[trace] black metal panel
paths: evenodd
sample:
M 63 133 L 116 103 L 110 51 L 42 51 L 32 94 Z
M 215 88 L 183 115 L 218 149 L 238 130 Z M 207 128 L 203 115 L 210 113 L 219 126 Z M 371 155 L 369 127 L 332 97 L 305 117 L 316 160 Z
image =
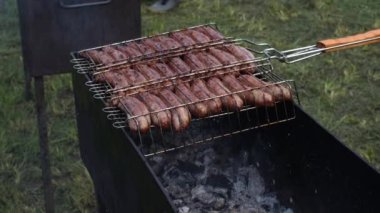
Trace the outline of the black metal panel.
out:
M 296 111 L 297 117 L 295 120 L 255 132 L 247 133 L 249 135 L 241 135 L 242 138 L 246 137 L 255 138 L 259 132 L 260 137 L 257 143 L 253 144 L 256 156 L 260 162 L 261 172 L 267 184 L 277 195 L 283 205 L 290 207 L 297 212 L 316 212 L 320 213 L 331 212 L 379 212 L 380 208 L 379 204 L 380 196 L 380 173 L 365 162 L 302 110 L 298 108 Z M 277 180 L 274 185 L 272 180 Z
M 266 183 L 266 189 L 276 194 L 282 205 L 289 207 L 298 212 L 379 212 L 380 188 L 380 174 L 371 167 L 300 109 L 296 107 L 296 119 L 285 123 L 263 128 L 226 138 L 222 141 L 215 141 L 218 146 L 228 149 L 242 149 L 249 150 L 251 160 L 260 165 L 259 170 Z M 74 74 L 74 88 L 76 97 L 77 117 L 80 140 L 81 155 L 90 173 L 94 183 L 99 203 L 103 211 L 118 212 L 170 212 L 174 210 L 171 201 L 161 184 L 144 157 L 123 131 L 113 128 L 111 123 L 101 111 L 103 103 L 92 98 L 90 93 L 84 83 L 83 75 Z
M 111 121 L 107 120 L 106 114 L 101 112 L 101 108 L 104 106 L 103 102 L 92 98 L 88 89 L 84 84 L 85 80 L 83 75 L 74 74 L 73 78 L 73 82 L 75 89 L 75 100 L 80 146 L 81 156 L 93 180 L 98 201 L 100 212 L 171 212 L 172 208 L 168 197 L 163 193 L 160 185 L 157 181 L 145 159 L 131 141 L 127 139 L 123 131 L 113 128 Z
M 140 37 L 140 0 L 113 0 L 109 1 L 101 0 L 45 0 L 41 1 L 19 0 L 18 1 L 24 61 L 24 65 L 26 72 L 30 72 L 32 77 L 67 72 L 71 71 L 70 57 L 69 53 L 73 51 L 123 40 Z M 80 4 L 85 2 L 85 6 Z

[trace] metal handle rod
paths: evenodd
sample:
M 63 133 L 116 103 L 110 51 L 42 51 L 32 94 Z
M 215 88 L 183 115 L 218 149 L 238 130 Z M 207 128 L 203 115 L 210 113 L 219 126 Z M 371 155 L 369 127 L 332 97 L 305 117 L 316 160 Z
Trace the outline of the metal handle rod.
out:
M 100 1 L 88 2 L 72 4 L 67 3 L 63 0 L 60 0 L 59 3 L 62 8 L 70 9 L 75 8 L 87 7 L 92 6 L 103 5 L 108 4 L 112 2 L 112 0 L 104 0 Z
M 312 46 L 308 49 L 305 51 L 304 49 L 300 48 L 298 48 L 302 50 L 298 52 L 293 50 L 289 50 L 281 52 L 284 56 L 284 58 L 279 58 L 279 59 L 284 61 L 287 63 L 292 63 L 300 61 L 320 54 L 326 52 L 332 51 L 333 50 L 337 50 L 354 45 L 364 44 L 368 42 L 377 41 L 375 40 L 380 40 L 380 36 L 377 37 L 365 39 L 359 41 L 355 41 L 338 45 L 329 47 L 322 48 L 318 48 L 316 45 Z M 291 54 L 287 53 L 291 52 Z M 296 60 L 291 60 L 294 59 Z

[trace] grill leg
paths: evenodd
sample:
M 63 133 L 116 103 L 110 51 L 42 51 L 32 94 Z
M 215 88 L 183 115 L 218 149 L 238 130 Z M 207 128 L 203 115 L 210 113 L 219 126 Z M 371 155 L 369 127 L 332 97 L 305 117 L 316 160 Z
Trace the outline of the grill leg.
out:
M 27 100 L 31 100 L 32 98 L 31 86 L 32 76 L 31 78 L 30 73 L 25 71 L 25 80 L 24 87 L 25 85 L 24 95 L 26 99 Z
M 48 139 L 47 130 L 47 118 L 45 97 L 44 90 L 44 80 L 42 76 L 34 77 L 35 86 L 36 106 L 38 127 L 39 131 L 40 160 L 41 162 L 43 185 L 45 204 L 45 211 L 48 213 L 54 213 L 54 193 L 52 185 L 50 164 L 49 151 Z

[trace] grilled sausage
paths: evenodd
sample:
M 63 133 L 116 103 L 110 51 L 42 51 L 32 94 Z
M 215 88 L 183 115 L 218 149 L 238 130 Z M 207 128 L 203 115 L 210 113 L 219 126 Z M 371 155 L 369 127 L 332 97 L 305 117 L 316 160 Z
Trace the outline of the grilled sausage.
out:
M 162 74 L 163 76 L 168 77 L 172 77 L 176 75 L 176 74 L 169 66 L 164 63 L 156 62 L 158 63 L 154 63 L 152 66 Z
M 199 59 L 196 55 L 197 54 L 191 53 L 189 53 L 184 56 L 184 62 L 186 62 L 190 67 L 191 68 L 194 70 L 206 69 L 208 67 L 200 60 Z
M 143 75 L 144 75 L 145 78 L 149 80 L 156 80 L 161 78 L 160 73 L 159 73 L 154 69 L 153 69 L 148 66 L 144 64 L 138 64 L 134 66 L 136 67 L 136 69 Z
M 197 79 L 193 81 L 191 85 L 191 90 L 197 98 L 198 97 L 200 100 L 204 100 L 210 98 L 214 98 L 206 101 L 205 102 L 205 103 L 207 106 L 209 114 L 216 114 L 221 112 L 222 110 L 222 103 L 220 99 L 220 98 L 215 97 L 216 95 L 211 92 L 207 87 L 204 81 L 200 79 Z
M 254 60 L 255 58 L 253 54 L 245 48 L 234 45 L 229 45 L 224 47 L 233 55 L 237 58 L 237 59 L 246 61 L 249 60 Z M 245 73 L 253 73 L 255 70 L 255 64 L 253 63 L 246 64 L 248 65 L 241 67 L 243 68 Z
M 219 60 L 212 55 L 208 53 L 201 51 L 203 52 L 200 52 L 196 53 L 196 55 L 200 61 L 204 64 L 209 67 L 212 67 L 221 66 L 222 64 Z
M 227 95 L 227 96 L 220 97 L 223 104 L 223 105 L 227 110 L 232 111 L 239 110 L 243 107 L 244 103 L 242 99 L 237 95 L 236 94 L 228 95 L 229 94 L 231 93 L 223 84 L 219 79 L 215 77 L 211 77 L 207 82 L 208 87 L 214 94 L 219 95 Z
M 209 52 L 221 62 L 221 63 L 225 65 L 229 65 L 237 62 L 237 60 L 234 56 L 227 52 L 216 48 L 209 48 Z
M 224 47 L 237 58 L 241 60 L 251 60 L 255 59 L 254 55 L 251 52 L 244 48 L 239 46 L 233 45 L 228 45 Z
M 190 37 L 185 34 L 186 33 L 180 32 L 172 32 L 174 33 L 170 33 L 170 37 L 171 37 L 180 43 L 184 46 L 191 46 L 196 44 L 196 42 Z
M 238 60 L 231 54 L 225 51 L 215 48 L 210 48 L 209 51 L 209 53 L 219 60 L 223 65 L 230 65 L 238 62 Z M 228 68 L 235 72 L 232 74 L 237 75 L 239 72 L 239 67 L 237 66 L 233 66 L 235 67 Z
M 183 107 L 176 107 L 180 105 L 181 105 L 181 103 L 179 99 L 174 93 L 169 90 L 165 89 L 162 89 L 158 94 L 167 105 L 167 106 L 174 107 L 171 111 L 172 115 L 172 123 L 176 131 L 181 131 L 188 127 L 190 125 L 191 117 L 191 116 L 187 108 Z
M 221 78 L 224 84 L 229 90 L 233 92 L 237 92 L 245 90 L 245 89 L 237 80 L 233 75 L 226 75 Z M 255 98 L 253 94 L 254 93 L 246 92 L 241 92 L 239 93 L 236 94 L 246 103 L 249 104 L 255 104 Z
M 239 93 L 237 94 L 247 103 L 256 106 L 273 106 L 274 102 L 273 98 L 271 95 L 260 90 L 254 89 L 255 90 L 250 90 L 245 92 Z M 223 77 L 223 82 L 226 86 L 229 89 L 234 92 L 236 92 L 248 89 L 252 89 L 252 87 L 250 87 L 244 86 L 244 84 L 240 82 L 232 75 L 227 75 Z
M 139 49 L 132 46 L 134 46 L 134 42 L 133 42 L 127 45 L 118 45 L 116 46 L 118 50 L 122 52 L 129 58 L 138 57 L 143 55 L 143 53 L 139 51 Z
M 190 30 L 182 31 L 190 37 L 195 41 L 199 43 L 206 43 L 211 41 L 209 37 L 204 34 L 193 29 L 188 29 Z
M 157 62 L 151 65 L 151 67 L 157 71 L 161 76 L 161 77 L 168 78 L 172 77 L 177 75 L 169 66 L 163 63 Z M 172 80 L 167 80 L 161 85 L 164 85 L 167 89 L 171 90 L 175 89 L 174 88 Z
M 222 63 L 216 58 L 212 55 L 208 53 L 204 52 L 200 52 L 196 54 L 199 60 L 203 62 L 208 68 L 218 67 L 222 66 Z M 229 68 L 225 69 L 219 69 L 215 71 L 213 72 L 215 73 L 210 73 L 210 75 L 222 75 L 232 70 Z
M 154 49 L 148 46 L 141 43 L 136 42 L 132 42 L 128 45 L 142 53 L 144 55 L 148 55 L 154 53 L 155 51 Z
M 164 110 L 166 107 L 165 103 L 163 103 L 161 99 L 158 97 L 152 94 L 145 92 L 139 94 L 139 95 L 148 108 L 150 112 L 150 117 L 152 122 L 155 126 L 160 127 L 164 129 L 170 128 L 171 122 L 171 115 L 169 111 L 168 110 Z M 154 112 L 156 113 L 151 113 Z
M 111 46 L 105 46 L 107 47 L 103 47 L 102 50 L 113 57 L 116 60 L 114 61 L 119 61 L 128 59 L 128 56 L 126 54 Z
M 160 42 L 153 40 L 155 39 L 149 38 L 145 38 L 147 39 L 142 40 L 142 43 L 147 46 L 148 46 L 153 49 L 157 52 L 160 52 L 166 50 L 166 49 Z
M 291 100 L 292 96 L 290 90 L 281 85 L 270 85 L 270 84 L 259 79 L 251 75 L 241 75 L 242 83 L 248 86 L 253 87 L 260 87 L 263 91 L 272 95 L 276 101 L 285 100 Z
M 188 104 L 192 102 L 196 102 L 201 100 L 196 96 L 193 93 L 186 85 L 181 83 L 182 84 L 177 85 L 175 93 L 181 100 L 183 104 Z M 203 102 L 199 102 L 197 103 L 188 105 L 189 110 L 193 116 L 201 118 L 202 117 L 204 117 L 208 115 L 208 109 L 205 103 Z
M 124 71 L 119 69 L 114 69 L 116 70 L 110 70 L 106 72 L 102 73 L 100 73 L 94 77 L 98 81 L 104 81 L 108 83 L 115 89 L 119 89 L 124 88 L 130 86 L 130 84 L 128 80 L 124 74 Z
M 96 50 L 89 50 L 79 54 L 82 55 L 84 57 L 92 59 L 95 63 L 101 63 L 105 65 L 106 65 L 110 64 L 114 62 L 114 59 L 108 54 L 104 52 Z
M 171 58 L 168 62 L 171 69 L 172 68 L 173 71 L 180 74 L 188 73 L 192 70 L 191 69 L 182 59 L 178 57 L 173 57 L 175 58 Z
M 254 89 L 250 91 L 254 94 L 255 100 L 254 105 L 257 106 L 273 106 L 275 102 L 274 97 L 269 93 L 265 92 L 265 91 L 253 86 L 246 80 L 244 76 L 239 76 L 238 79 L 240 83 L 241 81 L 242 86 L 247 89 Z
M 147 79 L 140 73 L 134 69 L 130 68 L 125 68 L 124 70 L 124 74 L 131 84 L 132 85 L 137 85 L 147 81 Z
M 125 96 L 120 98 L 118 105 L 118 107 L 124 111 L 127 115 L 127 121 L 129 126 L 131 130 L 136 132 L 140 130 L 140 133 L 145 133 L 149 130 L 151 122 L 149 115 L 148 116 L 149 111 L 145 104 L 136 98 L 131 96 Z M 138 116 L 134 118 L 129 118 L 132 116 Z M 143 115 L 146 114 L 148 115 Z
M 195 30 L 200 32 L 204 34 L 210 38 L 212 40 L 219 40 L 224 39 L 224 36 L 219 32 L 215 29 L 211 27 L 207 26 L 203 26 L 205 27 L 200 27 L 195 29 Z
M 166 50 L 168 50 L 182 47 L 182 45 L 180 43 L 173 39 L 169 37 L 165 36 L 157 36 L 159 37 L 155 37 L 154 39 L 162 44 L 162 46 L 164 46 Z

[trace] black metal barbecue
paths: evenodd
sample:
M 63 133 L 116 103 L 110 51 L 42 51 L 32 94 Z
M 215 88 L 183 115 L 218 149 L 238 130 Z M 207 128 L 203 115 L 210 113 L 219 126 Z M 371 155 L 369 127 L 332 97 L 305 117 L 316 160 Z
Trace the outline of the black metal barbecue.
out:
M 124 59 L 107 64 L 101 63 L 86 53 L 90 51 L 101 51 L 109 47 L 113 48 L 126 47 L 134 43 L 140 44 L 149 39 L 155 40 L 163 36 L 170 36 L 174 32 L 107 45 L 72 53 L 75 72 L 73 78 L 81 154 L 94 182 L 100 212 L 206 212 L 211 211 L 234 212 L 374 212 L 378 209 L 376 201 L 380 198 L 380 175 L 298 107 L 298 97 L 295 83 L 291 80 L 284 80 L 273 72 L 273 68 L 270 59 L 278 59 L 290 64 L 328 51 L 379 41 L 379 35 L 372 35 L 375 31 L 357 36 L 347 43 L 347 38 L 342 42 L 335 40 L 325 40 L 319 44 L 287 51 L 279 51 L 266 44 L 259 44 L 239 39 L 221 38 L 186 46 L 176 47 Z M 194 84 L 194 79 L 201 79 L 209 82 L 213 77 L 217 77 L 247 72 L 264 83 L 261 87 L 247 88 L 195 101 L 191 101 L 143 114 L 136 115 L 130 105 L 120 104 L 115 106 L 114 102 L 130 96 L 139 97 L 142 93 L 159 91 L 169 88 L 176 88 L 185 83 Z M 141 64 L 166 63 L 175 57 L 185 58 L 187 54 L 196 54 L 208 51 L 212 48 L 227 49 L 232 45 L 240 45 L 255 53 L 255 58 L 199 69 L 169 77 L 148 80 L 142 83 L 118 87 L 109 81 L 99 82 L 98 77 L 117 70 L 123 70 Z M 146 131 L 141 129 L 141 117 L 147 116 L 153 120 L 157 113 L 168 111 L 173 112 L 180 107 L 190 107 L 196 104 L 228 97 L 234 95 L 241 96 L 245 103 L 239 110 L 223 109 L 223 111 L 198 118 L 193 118 L 189 126 L 181 130 L 152 123 Z M 282 89 L 282 97 L 260 106 L 247 103 L 242 94 L 252 93 L 274 87 Z M 215 25 L 203 25 L 176 31 L 181 32 L 208 27 L 216 30 Z M 284 91 L 288 91 L 291 99 L 285 98 Z
M 19 17 L 25 77 L 25 93 L 28 99 L 32 97 L 31 86 L 31 81 L 34 77 L 37 117 L 38 121 L 42 171 L 46 212 L 54 212 L 54 191 L 51 182 L 51 177 L 49 157 L 46 104 L 44 94 L 44 76 L 70 72 L 71 66 L 69 62 L 70 56 L 70 51 L 81 49 L 121 40 L 134 38 L 140 36 L 140 1 L 136 0 L 129 1 L 117 0 L 60 0 L 36 1 L 18 0 Z M 0 5 L 4 2 L 0 0 Z

